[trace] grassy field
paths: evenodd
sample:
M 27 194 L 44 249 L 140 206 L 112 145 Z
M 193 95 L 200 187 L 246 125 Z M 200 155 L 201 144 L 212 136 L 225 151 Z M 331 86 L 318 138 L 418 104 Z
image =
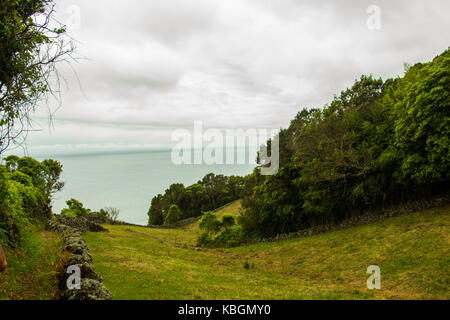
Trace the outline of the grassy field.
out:
M 193 223 L 181 229 L 185 232 L 186 232 L 183 244 L 187 244 L 194 245 L 196 242 L 197 237 L 201 234 L 201 232 L 198 226 L 198 223 Z M 219 220 L 221 220 L 223 215 L 226 214 L 230 214 L 234 216 L 238 216 L 240 213 L 241 204 L 241 200 L 238 200 L 231 203 L 225 207 L 221 209 L 220 209 L 215 212 Z
M 199 233 L 198 226 L 192 225 L 179 229 L 151 229 L 143 227 L 107 226 L 109 233 L 88 233 L 85 237 L 94 259 L 96 269 L 104 278 L 104 284 L 111 290 L 114 299 L 450 299 L 450 237 L 450 206 L 394 218 L 374 224 L 326 234 L 271 243 L 265 243 L 229 249 L 197 249 L 192 246 Z M 369 265 L 378 265 L 381 269 L 381 290 L 368 290 L 366 284 L 368 276 L 366 270 Z M 238 214 L 240 203 L 236 202 L 218 212 L 219 216 L 225 213 Z M 250 268 L 243 268 L 247 261 Z
M 5 273 L 0 273 L 0 300 L 50 300 L 55 298 L 58 293 L 58 282 L 57 278 L 58 270 L 58 265 L 62 252 L 63 246 L 61 236 L 55 233 L 47 231 L 41 226 L 28 235 L 24 240 L 23 248 L 19 250 L 6 249 L 8 268 Z

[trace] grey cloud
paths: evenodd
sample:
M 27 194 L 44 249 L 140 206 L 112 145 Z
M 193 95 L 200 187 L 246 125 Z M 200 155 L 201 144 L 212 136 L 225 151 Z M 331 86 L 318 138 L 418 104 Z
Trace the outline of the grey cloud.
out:
M 403 62 L 412 63 L 429 60 L 447 48 L 450 43 L 450 22 L 446 16 L 450 8 L 450 2 L 443 0 L 428 1 L 424 0 L 378 0 L 314 1 L 292 0 L 154 0 L 150 1 L 134 0 L 81 0 L 76 2 L 61 0 L 59 10 L 62 21 L 68 20 L 66 8 L 73 3 L 81 8 L 81 29 L 74 31 L 80 54 L 88 58 L 74 65 L 83 90 L 79 87 L 77 78 L 69 68 L 62 67 L 61 72 L 68 84 L 68 91 L 64 93 L 62 107 L 56 112 L 55 119 L 64 119 L 64 123 L 56 121 L 50 133 L 30 134 L 32 143 L 49 145 L 64 143 L 97 145 L 117 142 L 143 145 L 168 143 L 172 128 L 191 126 L 195 120 L 203 120 L 208 126 L 227 127 L 286 127 L 301 107 L 321 107 L 363 74 L 371 74 L 385 78 L 403 74 Z M 366 23 L 368 16 L 366 9 L 371 3 L 380 6 L 382 13 L 382 29 L 375 31 L 367 30 Z M 46 118 L 46 110 L 42 109 L 35 117 Z M 170 124 L 168 129 L 158 124 Z

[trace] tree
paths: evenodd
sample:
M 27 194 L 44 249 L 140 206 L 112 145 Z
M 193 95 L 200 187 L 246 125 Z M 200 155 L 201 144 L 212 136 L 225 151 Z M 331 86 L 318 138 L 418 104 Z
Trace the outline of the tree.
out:
M 148 212 L 149 220 L 148 224 L 151 225 L 162 225 L 164 222 L 163 208 L 164 202 L 163 195 L 159 194 L 152 199 L 151 205 Z
M 232 228 L 235 224 L 235 217 L 233 215 L 229 214 L 224 214 L 222 218 L 222 225 L 225 229 L 227 231 Z
M 368 76 L 363 76 L 321 109 L 302 110 L 291 123 L 289 128 L 280 131 L 280 169 L 276 175 L 262 178 L 255 172 L 246 179 L 246 188 L 242 202 L 243 210 L 238 222 L 247 236 L 273 236 L 319 225 L 336 223 L 355 215 L 360 215 L 367 211 L 382 211 L 386 205 L 393 205 L 411 200 L 428 199 L 437 195 L 444 195 L 448 192 L 450 175 L 450 85 L 450 49 L 428 63 L 419 63 L 407 69 L 403 77 L 384 81 Z
M 182 215 L 182 213 L 178 206 L 177 205 L 173 205 L 170 207 L 165 219 L 165 224 L 168 225 L 174 224 L 179 221 Z
M 46 218 L 50 217 L 52 208 L 52 199 L 55 193 L 61 190 L 64 186 L 64 182 L 59 181 L 62 173 L 62 164 L 56 160 L 48 159 L 41 162 L 29 157 L 24 157 L 20 158 L 13 155 L 7 157 L 5 160 L 6 167 L 12 175 L 12 179 L 28 185 L 31 183 L 25 181 L 30 180 L 32 185 L 40 190 L 39 210 L 35 211 L 35 216 L 39 218 Z
M 186 218 L 200 216 L 205 209 L 208 208 L 208 195 L 205 189 L 202 185 L 197 183 L 186 188 L 186 197 L 189 199 L 187 209 L 184 213 L 184 217 Z
M 227 204 L 225 203 L 231 199 L 228 197 L 229 191 L 227 187 L 228 177 L 221 175 L 217 175 L 210 173 L 203 178 L 199 183 L 203 185 L 209 197 L 210 205 L 210 209 L 216 209 L 222 205 Z
M 94 212 L 95 215 L 104 221 L 105 221 L 110 218 L 109 217 L 108 212 L 103 208 L 101 208 L 98 212 Z
M 204 231 L 208 238 L 210 238 L 219 232 L 221 228 L 221 224 L 217 217 L 217 216 L 214 212 L 210 211 L 206 212 L 205 212 L 199 222 L 199 228 L 203 230 L 205 230 Z
M 82 217 L 88 215 L 90 212 L 90 210 L 85 208 L 81 202 L 77 200 L 72 198 L 72 199 L 66 201 L 68 208 L 65 208 L 61 210 L 61 214 L 64 215 L 69 215 L 75 217 Z
M 244 189 L 245 183 L 245 179 L 244 177 L 236 176 L 230 176 L 228 180 L 228 189 L 230 194 L 229 195 L 232 202 L 234 199 L 238 199 L 242 196 Z
M 29 157 L 20 158 L 16 156 L 10 156 L 5 159 L 5 165 L 0 165 L 0 241 L 8 246 L 17 247 L 21 245 L 25 234 L 29 232 L 29 227 L 31 223 L 38 221 L 42 222 L 46 219 L 50 218 L 52 214 L 51 205 L 52 198 L 55 192 L 59 191 L 63 185 L 59 180 L 62 169 L 60 162 L 52 160 L 45 160 L 41 162 Z M 82 204 L 75 200 L 70 202 L 71 210 L 82 206 Z
M 183 184 L 173 184 L 167 189 L 163 195 L 159 194 L 152 198 L 151 204 L 147 213 L 149 217 L 149 225 L 162 225 L 171 205 L 177 205 L 182 213 L 181 219 L 201 216 L 205 211 L 213 210 L 230 202 L 242 198 L 245 192 L 251 189 L 254 184 L 253 178 L 235 176 L 227 177 L 223 175 L 215 175 L 211 173 L 207 175 L 200 181 L 192 185 L 185 188 Z
M 50 198 L 57 192 L 61 191 L 64 187 L 65 183 L 59 180 L 63 170 L 63 165 L 58 161 L 52 159 L 48 159 L 41 162 L 42 167 L 42 171 L 43 178 L 45 182 L 44 189 L 46 194 Z
M 59 85 L 59 78 L 56 68 L 57 64 L 70 58 L 74 50 L 73 44 L 65 36 L 65 28 L 53 18 L 54 10 L 54 0 L 2 0 L 0 4 L 0 135 L 0 154 L 7 149 L 11 142 L 15 142 L 29 125 L 29 116 L 35 109 L 40 101 L 49 94 L 56 96 Z
M 403 178 L 421 184 L 429 184 L 433 182 L 440 182 L 448 180 L 450 176 L 450 96 L 449 92 L 450 82 L 450 49 L 429 64 L 419 64 L 409 69 L 411 76 L 405 79 L 405 86 L 402 97 L 395 106 L 397 117 L 395 124 L 395 144 L 403 158 L 401 166 L 401 173 Z
M 120 212 L 120 209 L 111 207 L 106 207 L 105 210 L 107 214 L 107 216 L 110 220 L 115 221 L 117 220 Z

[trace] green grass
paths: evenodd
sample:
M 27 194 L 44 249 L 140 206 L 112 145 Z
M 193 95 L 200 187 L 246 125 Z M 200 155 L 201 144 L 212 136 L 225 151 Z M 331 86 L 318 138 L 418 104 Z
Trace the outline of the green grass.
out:
M 231 203 L 225 207 L 216 211 L 216 213 L 220 219 L 224 214 L 230 214 L 236 216 L 237 216 L 240 214 L 241 204 L 242 200 L 238 200 Z
M 200 235 L 202 233 L 198 226 L 198 223 L 194 223 L 189 225 L 182 228 L 182 229 L 186 234 L 184 235 L 188 236 L 184 238 L 185 243 L 187 243 L 193 245 L 196 243 L 196 240 Z M 219 220 L 221 220 L 223 215 L 225 214 L 229 214 L 234 216 L 238 216 L 240 214 L 241 204 L 241 200 L 237 200 L 222 208 L 216 211 L 215 212 Z
M 203 249 L 199 251 L 192 246 L 199 232 L 197 226 L 189 226 L 179 229 L 151 229 L 143 227 L 107 226 L 109 233 L 89 233 L 85 236 L 94 259 L 96 269 L 104 278 L 104 284 L 111 290 L 114 299 L 449 299 L 450 278 L 449 273 L 450 261 L 449 248 L 450 206 L 394 218 L 374 224 L 326 234 L 277 242 L 258 244 L 228 249 Z M 366 288 L 367 275 L 366 270 L 369 265 L 377 265 L 381 267 L 382 289 L 373 291 Z M 219 211 L 218 215 L 225 213 L 237 214 L 240 203 L 237 202 Z M 250 268 L 243 268 L 247 261 Z
M 61 236 L 53 232 L 45 231 L 43 226 L 34 227 L 26 236 L 21 249 L 16 250 L 5 248 L 8 265 L 7 271 L 0 274 L 0 300 L 50 300 L 55 298 L 58 293 L 58 289 L 57 270 L 63 247 Z

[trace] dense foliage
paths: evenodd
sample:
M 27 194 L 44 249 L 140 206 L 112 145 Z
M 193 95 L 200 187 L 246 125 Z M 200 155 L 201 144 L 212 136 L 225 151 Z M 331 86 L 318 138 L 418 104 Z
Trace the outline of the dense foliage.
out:
M 182 212 L 181 214 L 181 212 L 177 205 L 172 205 L 169 209 L 169 210 L 165 218 L 165 222 L 163 222 L 167 225 L 170 225 L 175 223 L 180 220 Z
M 177 220 L 201 216 L 204 212 L 215 209 L 242 197 L 246 182 L 246 178 L 235 176 L 214 175 L 212 173 L 207 175 L 200 181 L 186 188 L 183 184 L 173 184 L 165 191 L 164 195 L 158 195 L 153 198 L 148 212 L 149 218 L 149 225 L 162 225 L 166 221 L 169 210 L 172 205 L 176 205 L 180 211 Z
M 60 215 L 70 216 L 76 218 L 86 218 L 97 223 L 115 223 L 117 220 L 121 209 L 111 207 L 107 207 L 103 208 L 98 211 L 93 211 L 89 208 L 85 208 L 82 202 L 76 199 L 72 198 L 66 201 L 67 208 L 63 208 L 60 213 Z
M 243 200 L 243 212 L 239 222 L 248 235 L 267 236 L 290 232 L 320 224 L 335 223 L 353 215 L 359 215 L 369 210 L 377 210 L 396 203 L 430 197 L 449 188 L 450 173 L 450 51 L 448 50 L 429 63 L 420 63 L 407 68 L 404 77 L 385 81 L 364 75 L 351 88 L 344 91 L 328 105 L 321 109 L 301 110 L 288 128 L 280 131 L 280 169 L 277 175 L 262 178 L 255 170 L 252 177 L 256 185 Z
M 16 246 L 20 244 L 23 234 L 30 222 L 38 220 L 45 220 L 52 216 L 52 210 L 51 203 L 53 194 L 63 188 L 64 184 L 59 181 L 62 170 L 62 166 L 58 161 L 52 160 L 45 160 L 40 162 L 32 158 L 27 157 L 19 158 L 15 156 L 10 156 L 5 159 L 5 165 L 0 165 L 0 241 L 12 246 Z
M 209 211 L 204 213 L 199 222 L 199 227 L 203 232 L 199 237 L 197 241 L 197 245 L 201 246 L 216 245 L 224 245 L 230 243 L 235 243 L 243 238 L 242 228 L 240 227 L 232 228 L 235 224 L 235 217 L 230 214 L 224 214 L 220 220 L 215 212 Z M 214 237 L 219 233 L 220 231 L 220 235 L 218 237 Z
M 60 213 L 62 215 L 66 215 L 71 216 L 76 218 L 80 217 L 84 217 L 91 213 L 90 209 L 84 208 L 84 206 L 81 202 L 73 198 L 66 201 L 67 207 L 68 208 L 63 208 Z M 105 215 L 106 217 L 106 212 Z

